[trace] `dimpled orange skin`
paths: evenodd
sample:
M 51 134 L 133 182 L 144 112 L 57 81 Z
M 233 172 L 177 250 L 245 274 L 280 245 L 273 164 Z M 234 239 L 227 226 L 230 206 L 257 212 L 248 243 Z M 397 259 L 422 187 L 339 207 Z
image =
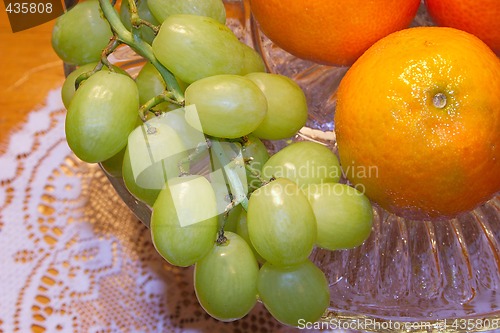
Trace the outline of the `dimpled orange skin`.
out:
M 500 190 L 500 61 L 488 47 L 473 35 L 450 28 L 427 27 L 406 29 L 390 35 L 375 44 L 348 70 L 337 91 L 337 104 L 335 118 L 335 129 L 341 163 L 350 181 L 365 188 L 367 196 L 384 208 L 400 216 L 417 219 L 431 219 L 448 218 L 470 210 L 489 199 Z M 442 108 L 434 106 L 433 97 L 440 93 L 446 97 L 446 105 Z
M 369 47 L 377 40 L 393 32 L 407 27 L 411 22 L 416 14 L 420 1 L 416 0 L 317 0 L 313 1 L 283 0 L 250 0 L 252 13 L 258 22 L 261 29 L 275 44 L 297 57 L 329 65 L 350 65 Z
M 485 42 L 499 57 L 500 55 L 500 0 L 426 0 L 425 4 L 429 13 L 437 25 L 452 27 L 465 31 L 475 35 Z

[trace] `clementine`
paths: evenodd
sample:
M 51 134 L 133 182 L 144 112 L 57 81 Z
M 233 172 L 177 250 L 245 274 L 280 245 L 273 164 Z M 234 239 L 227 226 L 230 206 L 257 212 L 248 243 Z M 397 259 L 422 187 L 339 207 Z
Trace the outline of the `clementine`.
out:
M 415 16 L 421 0 L 377 0 L 373 1 L 355 0 L 317 0 L 313 1 L 255 0 L 249 0 L 252 13 L 264 34 L 278 46 L 297 57 L 329 65 L 350 65 L 367 49 L 377 40 L 393 32 L 407 27 Z
M 473 35 L 456 29 L 441 27 L 418 27 L 400 31 L 383 38 L 366 51 L 347 72 L 340 84 L 337 94 L 335 125 L 340 161 L 349 180 L 365 190 L 367 196 L 389 211 L 405 217 L 418 219 L 450 217 L 472 209 L 492 196 L 500 190 L 500 61 L 486 44 Z
M 496 0 L 426 0 L 425 3 L 429 14 L 438 25 L 451 27 L 466 31 L 475 35 L 484 41 L 496 54 L 500 56 L 500 1 Z

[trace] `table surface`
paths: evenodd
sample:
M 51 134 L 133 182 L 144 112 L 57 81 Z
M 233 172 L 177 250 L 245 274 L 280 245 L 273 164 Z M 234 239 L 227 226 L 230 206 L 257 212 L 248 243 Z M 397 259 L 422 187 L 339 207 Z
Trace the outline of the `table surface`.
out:
M 6 140 L 10 132 L 24 121 L 28 113 L 45 101 L 48 91 L 62 85 L 64 79 L 64 75 L 61 61 L 52 49 L 51 44 L 51 33 L 54 21 L 20 32 L 12 33 L 7 16 L 6 11 L 0 10 L 0 40 L 1 50 L 0 57 L 1 61 L 0 80 L 0 143 Z

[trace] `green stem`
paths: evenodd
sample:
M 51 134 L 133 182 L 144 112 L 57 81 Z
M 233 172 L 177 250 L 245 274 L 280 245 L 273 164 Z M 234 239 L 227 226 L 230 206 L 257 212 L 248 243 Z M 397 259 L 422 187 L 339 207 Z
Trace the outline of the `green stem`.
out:
M 151 62 L 160 73 L 166 83 L 168 91 L 171 91 L 175 100 L 180 103 L 184 103 L 184 96 L 173 74 L 158 61 L 154 55 L 152 47 L 146 42 L 126 29 L 109 0 L 99 0 L 100 6 L 103 13 L 117 37 L 121 42 L 126 44 L 132 48 L 137 53 Z
M 248 209 L 248 201 L 247 194 L 242 183 L 238 173 L 230 168 L 223 168 L 232 189 L 233 198 L 236 202 L 240 202 L 243 208 L 246 210 Z M 215 139 L 211 139 L 211 147 L 214 151 L 216 157 L 219 161 L 221 166 L 226 166 L 230 164 L 230 159 L 226 154 L 219 141 Z
M 224 234 L 224 230 L 222 227 L 218 232 L 218 236 L 216 242 L 218 246 L 224 245 L 227 241 L 228 240 L 225 236 Z
M 135 0 L 128 0 L 129 7 L 130 19 L 132 27 L 136 29 L 137 31 L 142 25 L 146 26 L 151 29 L 154 33 L 155 35 L 159 32 L 159 27 L 154 25 L 151 23 L 147 21 L 140 18 Z
M 108 44 L 101 54 L 101 58 L 98 64 L 94 68 L 93 70 L 85 73 L 80 74 L 75 80 L 75 90 L 77 90 L 81 83 L 97 72 L 101 70 L 103 66 L 106 66 L 110 71 L 114 72 L 113 65 L 109 62 L 107 57 L 121 44 L 114 35 L 110 40 Z
M 113 36 L 110 40 L 109 44 L 107 46 L 103 51 L 101 55 L 101 59 L 99 64 L 101 68 L 99 68 L 99 71 L 102 67 L 102 65 L 105 65 L 110 71 L 114 71 L 112 64 L 109 62 L 108 57 L 117 47 L 121 44 L 119 40 L 117 40 L 116 36 Z
M 129 5 L 130 19 L 132 25 L 131 28 L 132 35 L 134 40 L 139 40 L 141 39 L 141 35 L 138 26 L 134 25 L 134 21 L 138 20 L 139 18 L 138 11 L 135 2 L 135 0 L 128 0 Z
M 174 99 L 173 93 L 169 91 L 165 91 L 161 94 L 156 96 L 149 100 L 143 105 L 140 107 L 139 111 L 139 115 L 142 121 L 145 122 L 147 121 L 146 113 L 154 107 L 159 104 L 165 102 L 167 102 L 181 106 L 183 104 Z

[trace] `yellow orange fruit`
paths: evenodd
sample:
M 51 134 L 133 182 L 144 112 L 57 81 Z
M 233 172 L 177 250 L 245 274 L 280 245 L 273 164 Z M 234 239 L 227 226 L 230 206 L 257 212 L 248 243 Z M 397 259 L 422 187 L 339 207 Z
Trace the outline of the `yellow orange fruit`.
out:
M 466 31 L 475 35 L 485 42 L 496 54 L 500 56 L 500 0 L 426 0 L 425 4 L 429 13 L 433 19 L 438 25 L 451 27 Z
M 427 218 L 450 217 L 472 209 L 500 191 L 500 61 L 486 44 L 473 35 L 456 29 L 440 27 L 420 27 L 400 31 L 383 38 L 366 51 L 347 72 L 338 89 L 335 119 L 335 128 L 341 164 L 349 180 L 365 190 L 368 197 L 391 212 L 410 218 L 423 219 Z
M 372 1 L 358 0 L 317 0 L 313 1 L 281 0 L 250 0 L 251 11 L 265 35 L 281 48 L 298 57 L 329 65 L 350 65 L 367 49 L 377 40 L 395 31 L 405 28 L 409 25 L 416 14 L 420 0 L 376 0 Z

